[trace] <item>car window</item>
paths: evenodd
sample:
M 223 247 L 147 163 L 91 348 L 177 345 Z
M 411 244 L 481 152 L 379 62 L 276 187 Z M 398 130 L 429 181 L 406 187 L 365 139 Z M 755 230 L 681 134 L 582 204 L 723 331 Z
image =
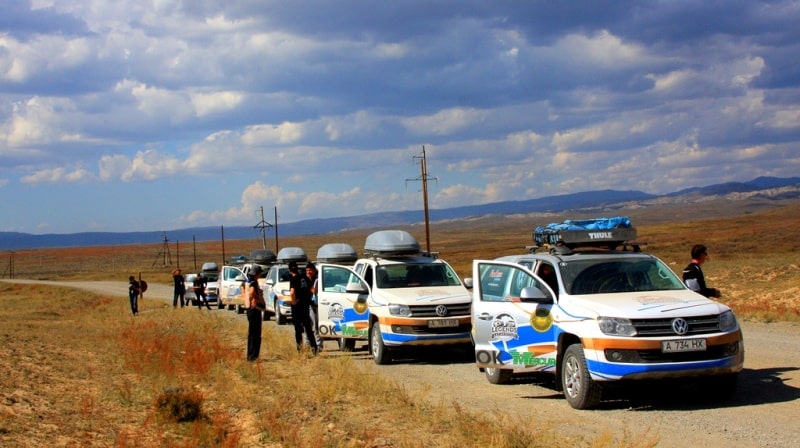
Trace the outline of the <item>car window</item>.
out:
M 385 289 L 415 287 L 425 287 L 456 286 L 461 284 L 455 272 L 446 264 L 442 263 L 404 263 L 400 264 L 381 265 L 376 270 L 376 275 L 377 287 Z
M 515 302 L 523 300 L 520 297 L 523 289 L 529 287 L 534 287 L 540 290 L 547 297 L 552 299 L 552 295 L 542 282 L 538 280 L 533 276 L 521 269 L 513 266 L 491 264 L 490 263 L 479 264 L 479 273 L 480 277 L 481 293 L 480 299 L 483 301 L 507 301 Z

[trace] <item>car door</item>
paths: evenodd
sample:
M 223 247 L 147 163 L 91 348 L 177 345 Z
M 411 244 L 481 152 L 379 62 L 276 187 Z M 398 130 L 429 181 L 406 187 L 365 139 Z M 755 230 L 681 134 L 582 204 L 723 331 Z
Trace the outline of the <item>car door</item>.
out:
M 369 323 L 367 304 L 367 299 L 370 290 L 365 281 L 353 270 L 344 266 L 323 263 L 319 265 L 318 303 L 320 335 L 325 339 L 367 339 Z
M 236 299 L 243 294 L 242 286 L 242 282 L 244 278 L 244 274 L 242 270 L 237 267 L 231 266 L 223 266 L 219 279 L 219 299 L 223 305 L 234 304 Z
M 476 361 L 479 367 L 510 369 L 518 372 L 550 370 L 555 370 L 556 360 L 556 340 L 559 332 L 551 313 L 554 302 L 554 293 L 545 283 L 525 267 L 515 263 L 497 261 L 475 260 L 473 264 L 473 292 L 472 319 Z

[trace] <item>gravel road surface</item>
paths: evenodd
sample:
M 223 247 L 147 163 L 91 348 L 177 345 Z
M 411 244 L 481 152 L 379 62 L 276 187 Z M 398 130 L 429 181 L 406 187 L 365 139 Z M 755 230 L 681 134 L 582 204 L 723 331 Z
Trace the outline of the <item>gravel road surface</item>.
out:
M 634 434 L 648 434 L 659 440 L 658 447 L 748 448 L 753 447 L 800 447 L 800 325 L 787 323 L 759 323 L 743 322 L 746 353 L 745 368 L 740 375 L 737 393 L 730 399 L 721 401 L 705 397 L 701 388 L 687 381 L 638 384 L 607 390 L 599 408 L 586 411 L 573 410 L 554 387 L 550 376 L 519 377 L 507 385 L 491 385 L 475 367 L 468 353 L 452 353 L 443 357 L 441 353 L 425 353 L 422 359 L 402 360 L 388 366 L 375 366 L 377 370 L 401 383 L 413 394 L 422 394 L 431 400 L 459 407 L 476 413 L 518 415 L 530 426 L 542 421 L 564 433 L 577 437 L 593 437 L 604 432 L 619 436 L 625 431 Z M 127 297 L 127 283 L 115 281 L 48 282 L 44 281 L 10 280 L 17 282 L 43 283 L 80 288 L 103 294 Z M 144 299 L 172 300 L 172 285 L 150 284 Z M 359 345 L 352 355 L 366 363 L 373 364 L 365 346 Z M 336 349 L 336 344 L 328 341 L 322 356 L 343 356 Z M 243 315 L 214 309 L 221 316 L 245 320 Z

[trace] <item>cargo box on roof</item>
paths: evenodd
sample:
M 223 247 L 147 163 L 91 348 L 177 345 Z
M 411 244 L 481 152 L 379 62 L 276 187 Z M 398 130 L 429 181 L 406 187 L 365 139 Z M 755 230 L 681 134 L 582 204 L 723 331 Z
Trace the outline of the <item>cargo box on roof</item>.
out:
M 277 261 L 285 263 L 291 261 L 299 262 L 303 262 L 307 261 L 307 256 L 303 249 L 298 247 L 287 247 L 280 250 L 277 256 Z
M 202 264 L 202 271 L 205 272 L 218 272 L 219 270 L 218 264 L 215 262 L 207 262 Z
M 317 262 L 340 263 L 347 262 L 355 262 L 358 258 L 357 252 L 355 250 L 351 245 L 344 243 L 328 243 L 319 248 L 316 258 Z
M 276 260 L 276 255 L 272 251 L 265 249 L 259 249 L 250 251 L 250 259 L 254 262 L 258 264 L 265 264 L 274 263 Z
M 420 247 L 418 241 L 408 232 L 401 230 L 385 230 L 372 233 L 367 238 L 365 244 L 365 251 L 373 254 L 385 256 L 413 255 L 420 253 Z

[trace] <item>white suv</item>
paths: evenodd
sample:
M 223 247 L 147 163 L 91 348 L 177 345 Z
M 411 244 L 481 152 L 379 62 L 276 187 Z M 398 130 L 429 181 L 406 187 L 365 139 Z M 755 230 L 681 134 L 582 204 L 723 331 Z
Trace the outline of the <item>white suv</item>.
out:
M 277 263 L 271 266 L 265 278 L 264 295 L 267 307 L 267 311 L 264 316 L 274 315 L 278 325 L 285 325 L 291 317 L 291 301 L 289 287 L 291 277 L 288 267 L 288 262 L 293 261 L 299 263 L 307 262 L 308 258 L 302 248 L 296 247 L 287 247 L 280 250 L 277 256 Z
M 548 251 L 473 262 L 474 282 L 472 316 L 476 362 L 492 384 L 508 381 L 515 372 L 547 372 L 556 375 L 556 385 L 573 408 L 583 409 L 595 406 L 602 398 L 602 384 L 609 381 L 666 378 L 706 377 L 710 391 L 722 397 L 735 391 L 738 373 L 743 368 L 744 352 L 741 330 L 731 308 L 689 290 L 667 265 L 656 257 L 639 251 L 638 245 L 630 244 L 632 251 L 617 250 L 632 234 L 635 239 L 635 228 L 592 232 L 557 232 L 558 245 Z

